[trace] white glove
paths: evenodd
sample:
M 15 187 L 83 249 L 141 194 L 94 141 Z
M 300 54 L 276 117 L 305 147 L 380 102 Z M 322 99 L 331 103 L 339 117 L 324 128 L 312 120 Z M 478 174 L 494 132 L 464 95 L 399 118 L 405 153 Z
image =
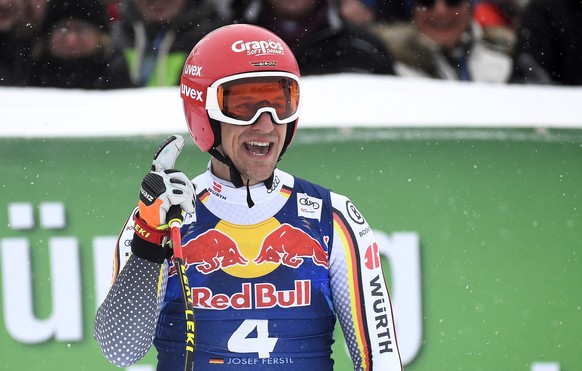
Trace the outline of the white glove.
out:
M 171 206 L 176 205 L 180 206 L 186 213 L 195 213 L 195 187 L 190 180 L 183 172 L 173 169 L 174 164 L 184 145 L 184 139 L 180 136 L 171 136 L 165 140 L 155 153 L 154 159 L 152 165 L 152 171 L 145 176 L 141 184 L 139 205 L 139 216 L 144 221 L 152 228 L 163 229 L 167 228 L 167 214 Z

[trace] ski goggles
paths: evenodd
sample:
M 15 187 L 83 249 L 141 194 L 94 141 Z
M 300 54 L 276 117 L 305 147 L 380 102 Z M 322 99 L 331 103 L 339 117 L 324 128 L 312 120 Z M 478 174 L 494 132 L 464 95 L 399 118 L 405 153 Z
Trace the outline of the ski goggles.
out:
M 417 4 L 423 7 L 430 8 L 432 8 L 435 4 L 437 0 L 416 0 Z M 466 0 L 445 0 L 446 5 L 450 8 L 452 7 L 456 7 L 458 6 Z
M 236 125 L 252 125 L 262 113 L 266 112 L 270 113 L 274 122 L 278 124 L 285 124 L 295 121 L 299 115 L 299 82 L 297 76 L 289 73 L 272 71 L 274 72 L 254 72 L 235 75 L 220 79 L 207 88 L 206 110 L 211 118 L 226 123 Z

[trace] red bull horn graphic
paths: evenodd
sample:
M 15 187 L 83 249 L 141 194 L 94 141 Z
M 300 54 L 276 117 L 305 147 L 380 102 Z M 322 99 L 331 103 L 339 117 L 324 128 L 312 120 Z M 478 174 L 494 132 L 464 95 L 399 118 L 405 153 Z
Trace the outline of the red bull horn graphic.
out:
M 323 267 L 328 268 L 328 254 L 319 242 L 303 231 L 288 224 L 282 224 L 273 217 L 265 222 L 250 226 L 235 225 L 222 221 L 217 224 L 215 228 L 207 231 L 184 244 L 183 251 L 186 268 L 192 265 L 196 267 L 197 271 L 207 275 L 220 269 L 233 276 L 244 278 L 261 277 L 271 272 L 281 265 L 297 268 L 307 259 L 311 259 L 314 264 Z M 171 268 L 170 275 L 175 274 L 175 269 Z M 327 237 L 323 241 L 327 243 Z
M 316 240 L 301 230 L 288 224 L 283 224 L 269 235 L 263 242 L 258 256 L 252 261 L 258 264 L 265 262 L 279 263 L 291 267 L 296 268 L 302 264 L 305 258 L 311 258 L 314 264 L 327 268 L 328 264 L 328 258 L 327 253 Z
M 192 240 L 188 241 L 183 247 L 184 251 L 184 261 L 186 266 L 195 265 L 197 270 L 202 273 L 207 274 L 211 273 L 219 269 L 237 264 L 245 265 L 249 262 L 240 252 L 235 241 L 223 233 L 215 229 L 211 229 Z

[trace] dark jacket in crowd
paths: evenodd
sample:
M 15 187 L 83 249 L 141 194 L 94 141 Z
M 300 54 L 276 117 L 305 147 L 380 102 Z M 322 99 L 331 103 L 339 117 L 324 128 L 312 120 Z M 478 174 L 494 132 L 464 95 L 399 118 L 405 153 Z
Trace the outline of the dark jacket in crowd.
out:
M 258 25 L 266 28 L 276 33 L 289 45 L 298 61 L 299 67 L 302 75 L 314 75 L 347 72 L 355 72 L 381 74 L 394 74 L 392 58 L 383 43 L 374 35 L 362 27 L 351 24 L 341 19 L 338 9 L 333 1 L 321 0 L 321 4 L 315 12 L 302 22 L 297 22 L 293 30 L 289 27 L 289 23 L 282 20 L 274 15 L 267 2 L 263 0 L 251 0 L 247 8 L 239 15 L 238 22 Z
M 29 55 L 30 47 L 26 41 L 17 38 L 13 32 L 0 33 L 0 86 L 24 86 L 26 82 L 27 71 L 29 66 Z
M 94 0 L 80 0 L 76 1 L 50 0 L 44 22 L 42 36 L 35 44 L 32 54 L 32 63 L 31 72 L 27 82 L 28 86 L 41 87 L 95 89 L 114 89 L 135 87 L 129 76 L 127 65 L 121 53 L 113 47 L 113 43 L 109 32 L 109 21 L 104 3 Z M 65 19 L 77 19 L 85 21 L 94 25 L 102 31 L 101 45 L 93 55 L 68 59 L 61 59 L 51 54 L 49 48 L 49 37 L 56 24 Z
M 525 83 L 576 85 L 582 85 L 582 0 L 533 0 L 523 9 L 519 23 L 517 43 L 514 58 L 515 68 L 512 82 Z
M 117 52 L 100 49 L 95 55 L 67 60 L 56 58 L 44 51 L 34 59 L 31 76 L 28 81 L 28 86 L 39 87 L 71 88 L 86 89 L 96 89 L 103 90 L 135 87 L 129 76 L 129 72 L 123 56 Z

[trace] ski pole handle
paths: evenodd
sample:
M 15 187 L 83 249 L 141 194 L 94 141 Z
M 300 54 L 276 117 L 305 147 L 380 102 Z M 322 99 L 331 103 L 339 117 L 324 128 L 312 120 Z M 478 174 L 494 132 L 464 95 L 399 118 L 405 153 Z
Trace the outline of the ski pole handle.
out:
M 179 257 L 183 261 L 183 256 L 181 239 L 180 230 L 183 220 L 183 218 L 180 206 L 176 205 L 172 205 L 168 211 L 166 216 L 167 222 L 170 228 L 170 237 L 175 257 Z
M 166 215 L 166 219 L 169 226 L 172 227 L 173 222 L 174 223 L 178 223 L 180 227 L 181 226 L 183 219 L 182 213 L 181 209 L 179 205 L 172 205 L 169 209 Z

